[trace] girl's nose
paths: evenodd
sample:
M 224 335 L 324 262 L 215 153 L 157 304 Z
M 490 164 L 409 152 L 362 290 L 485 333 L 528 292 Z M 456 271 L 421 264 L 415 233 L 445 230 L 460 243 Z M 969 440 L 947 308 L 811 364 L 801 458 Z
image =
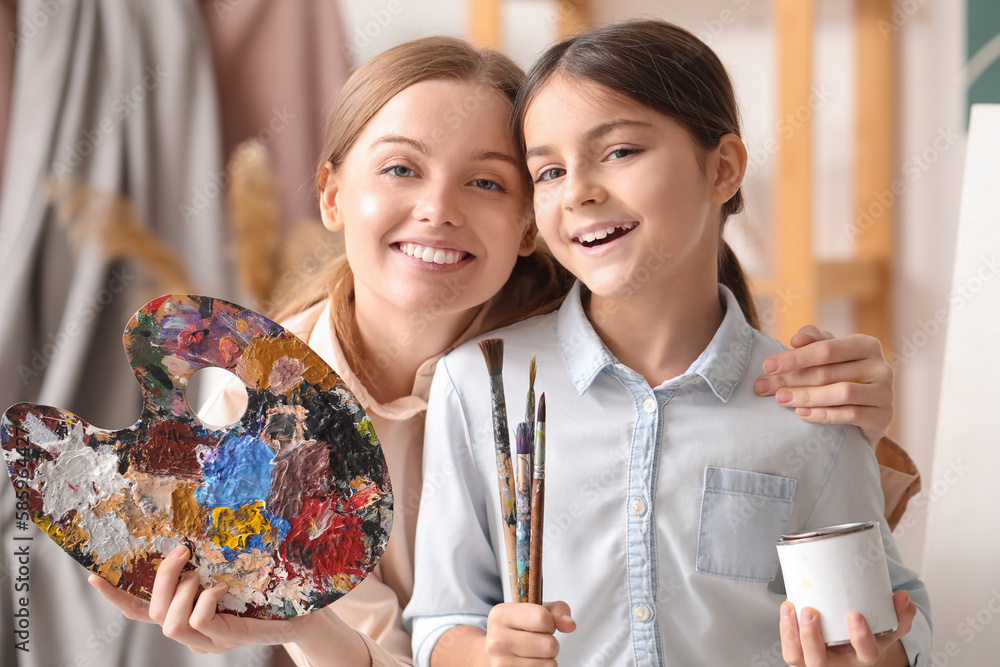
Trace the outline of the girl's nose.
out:
M 578 169 L 565 175 L 562 191 L 562 205 L 564 209 L 570 211 L 587 205 L 600 203 L 606 198 L 606 192 L 594 175 L 583 169 Z
M 458 203 L 459 193 L 453 188 L 445 184 L 437 184 L 429 182 L 421 189 L 414 204 L 413 215 L 416 220 L 436 226 L 448 224 L 455 226 L 461 226 L 464 222 L 464 217 Z

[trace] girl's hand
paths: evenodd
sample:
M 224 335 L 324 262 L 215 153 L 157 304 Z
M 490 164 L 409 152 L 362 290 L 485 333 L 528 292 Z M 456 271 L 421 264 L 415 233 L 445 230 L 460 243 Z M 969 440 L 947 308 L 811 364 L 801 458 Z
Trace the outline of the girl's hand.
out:
M 535 666 L 553 666 L 557 664 L 555 659 L 559 651 L 559 644 L 554 634 L 557 630 L 564 633 L 572 632 L 577 626 L 571 617 L 569 606 L 564 602 L 551 602 L 544 605 L 520 603 L 507 603 L 494 606 L 488 617 L 485 644 L 487 663 L 492 666 L 529 664 Z
M 871 336 L 857 334 L 839 338 L 810 325 L 802 328 L 790 341 L 793 348 L 768 357 L 763 364 L 764 375 L 757 378 L 754 384 L 755 392 L 761 396 L 775 395 L 779 405 L 795 408 L 796 416 L 805 421 L 815 423 L 842 423 L 858 425 L 873 449 L 887 432 L 893 417 L 893 389 L 894 371 L 884 358 L 880 342 Z
M 911 628 L 917 607 L 903 590 L 894 595 L 893 601 L 898 620 L 898 629 L 875 638 L 862 614 L 854 613 L 848 617 L 851 645 L 827 647 L 822 636 L 818 612 L 810 608 L 803 609 L 801 625 L 797 619 L 794 606 L 788 601 L 781 604 L 779 628 L 784 662 L 793 667 L 847 667 L 881 665 L 907 667 L 908 661 L 900 640 Z
M 95 574 L 91 574 L 88 581 L 129 619 L 161 625 L 164 635 L 185 645 L 197 654 L 220 653 L 241 646 L 284 643 L 294 641 L 296 626 L 310 619 L 309 615 L 289 620 L 266 620 L 238 617 L 231 614 L 216 613 L 216 606 L 229 589 L 222 583 L 210 589 L 202 590 L 197 575 L 193 572 L 181 573 L 189 558 L 188 548 L 179 546 L 159 564 L 154 581 L 151 600 L 148 602 L 122 591 Z

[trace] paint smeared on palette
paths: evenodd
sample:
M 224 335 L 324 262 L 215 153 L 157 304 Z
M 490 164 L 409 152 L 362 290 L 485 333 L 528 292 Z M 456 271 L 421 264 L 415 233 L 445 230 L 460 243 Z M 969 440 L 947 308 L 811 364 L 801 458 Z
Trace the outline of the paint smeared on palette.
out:
M 143 413 L 131 428 L 111 432 L 90 425 L 78 416 L 56 408 L 25 403 L 14 405 L 3 416 L 0 430 L 6 463 L 20 501 L 26 500 L 34 522 L 81 564 L 125 591 L 149 600 L 157 564 L 179 543 L 192 547 L 191 564 L 206 588 L 222 581 L 230 587 L 218 610 L 256 618 L 287 618 L 319 609 L 347 593 L 374 568 L 386 546 L 391 527 L 392 491 L 383 454 L 368 417 L 338 375 L 302 341 L 264 316 L 223 300 L 191 295 L 168 295 L 149 302 L 132 317 L 123 335 L 126 353 L 143 392 Z M 209 366 L 229 369 L 243 381 L 248 395 L 248 409 L 240 421 L 226 429 L 205 425 L 187 407 L 184 388 L 195 371 Z

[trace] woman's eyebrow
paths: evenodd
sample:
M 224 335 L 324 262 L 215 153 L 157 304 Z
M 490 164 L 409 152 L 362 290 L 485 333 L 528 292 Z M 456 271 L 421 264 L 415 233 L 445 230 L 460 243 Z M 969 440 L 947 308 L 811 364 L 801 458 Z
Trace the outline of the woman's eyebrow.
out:
M 385 135 L 376 139 L 370 146 L 372 148 L 382 144 L 404 144 L 410 146 L 424 155 L 428 155 L 430 151 L 426 144 L 417 140 L 399 135 Z
M 511 164 L 518 168 L 522 166 L 522 161 L 506 153 L 495 151 L 478 150 L 470 153 L 470 160 L 475 161 L 500 160 Z

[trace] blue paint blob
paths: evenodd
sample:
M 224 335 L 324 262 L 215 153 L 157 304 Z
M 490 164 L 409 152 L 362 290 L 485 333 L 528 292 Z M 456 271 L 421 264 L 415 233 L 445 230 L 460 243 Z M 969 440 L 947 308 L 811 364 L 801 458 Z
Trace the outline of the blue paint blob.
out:
M 202 505 L 214 507 L 226 506 L 235 509 L 245 504 L 266 500 L 270 491 L 270 487 L 273 452 L 264 442 L 252 436 L 243 436 L 238 438 L 225 440 L 219 447 L 205 455 L 201 462 L 204 484 L 195 491 L 195 499 Z

